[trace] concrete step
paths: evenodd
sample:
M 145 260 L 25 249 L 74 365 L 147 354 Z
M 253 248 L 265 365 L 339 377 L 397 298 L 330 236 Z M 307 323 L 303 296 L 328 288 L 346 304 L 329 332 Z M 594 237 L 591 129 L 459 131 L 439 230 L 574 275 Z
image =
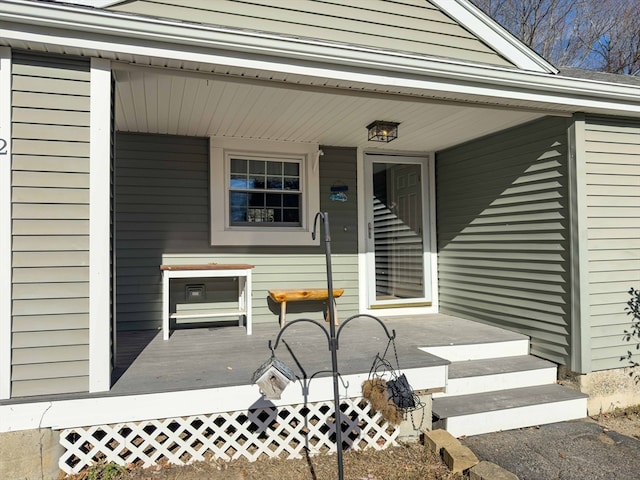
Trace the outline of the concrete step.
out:
M 434 345 L 426 347 L 419 348 L 426 352 L 453 362 L 459 362 L 484 359 L 499 358 L 528 355 L 529 351 L 529 338 L 525 336 L 517 334 L 511 334 L 510 338 L 506 338 L 495 341 L 488 340 L 484 341 L 480 339 L 472 343 L 451 343 L 444 345 Z
M 508 358 L 494 358 L 456 362 L 451 363 L 448 368 L 448 381 L 445 393 L 435 393 L 432 397 L 447 397 L 498 390 L 519 388 L 523 387 L 556 383 L 557 376 L 557 366 L 553 363 L 531 355 L 521 355 Z
M 433 429 L 444 428 L 454 436 L 467 436 L 583 418 L 587 416 L 587 395 L 557 384 L 551 384 L 447 397 L 433 399 Z

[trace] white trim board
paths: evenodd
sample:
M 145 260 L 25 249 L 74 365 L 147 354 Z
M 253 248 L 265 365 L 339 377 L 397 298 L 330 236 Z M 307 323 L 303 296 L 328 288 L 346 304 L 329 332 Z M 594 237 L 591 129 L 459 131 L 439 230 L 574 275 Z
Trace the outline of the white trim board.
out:
M 245 385 L 229 387 L 113 397 L 97 397 L 68 400 L 0 405 L 0 433 L 41 428 L 61 429 L 74 427 L 181 417 L 194 415 L 246 410 L 252 408 L 301 404 L 305 402 L 333 401 L 333 380 L 331 376 L 314 378 L 306 392 L 300 381 L 288 385 L 280 400 L 265 400 L 260 393 L 257 385 Z M 415 390 L 445 388 L 447 365 L 402 370 Z M 369 377 L 368 373 L 342 376 L 343 382 L 340 391 L 341 398 L 355 398 L 361 396 L 361 383 Z
M 89 260 L 90 264 L 89 333 L 89 392 L 107 391 L 110 387 L 111 365 L 111 353 L 110 349 L 111 333 L 110 310 L 110 255 L 111 155 L 111 73 L 109 60 L 92 58 L 91 66 L 90 160 L 90 245 Z
M 536 53 L 518 40 L 500 25 L 467 0 L 431 0 L 431 2 L 477 36 L 480 40 L 484 42 L 520 69 L 542 73 L 558 73 L 557 69 Z
M 12 312 L 11 304 L 12 294 L 12 260 L 11 184 L 11 61 L 11 49 L 4 47 L 0 47 L 0 139 L 1 143 L 0 148 L 0 293 L 0 346 L 0 399 L 10 398 L 11 384 L 11 334 Z
M 74 4 L 82 6 L 87 6 L 97 8 L 105 8 L 123 2 L 123 0 L 63 0 L 51 0 L 59 3 Z

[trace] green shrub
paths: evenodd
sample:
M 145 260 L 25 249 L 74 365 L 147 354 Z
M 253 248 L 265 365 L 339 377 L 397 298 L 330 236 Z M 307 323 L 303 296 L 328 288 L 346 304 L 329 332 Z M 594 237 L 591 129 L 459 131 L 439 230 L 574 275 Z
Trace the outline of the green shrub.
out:
M 86 480 L 121 480 L 126 472 L 125 468 L 114 463 L 101 463 L 90 466 L 87 471 Z
M 636 342 L 635 349 L 636 351 L 640 350 L 640 291 L 632 287 L 628 292 L 631 297 L 625 308 L 626 314 L 632 316 L 631 325 L 630 329 L 624 331 L 624 340 L 628 342 L 632 341 L 632 340 Z M 621 357 L 620 360 L 626 360 L 631 368 L 630 376 L 633 377 L 636 383 L 640 382 L 640 373 L 635 370 L 640 364 L 633 357 L 633 353 L 630 349 L 626 355 Z

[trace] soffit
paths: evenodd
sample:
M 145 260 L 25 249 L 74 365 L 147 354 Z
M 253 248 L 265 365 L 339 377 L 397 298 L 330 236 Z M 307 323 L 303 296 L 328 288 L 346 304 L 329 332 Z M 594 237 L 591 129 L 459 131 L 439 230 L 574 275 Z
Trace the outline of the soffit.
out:
M 164 70 L 121 67 L 116 66 L 116 128 L 120 131 L 183 135 L 247 138 L 289 142 L 304 142 L 337 146 L 419 151 L 435 151 L 540 117 L 543 113 L 537 111 L 498 109 L 432 100 L 425 98 L 384 94 L 344 88 L 329 88 L 327 79 L 322 88 L 312 88 L 296 83 L 290 77 L 288 82 L 266 82 L 202 74 L 192 75 Z M 377 119 L 401 122 L 399 139 L 387 144 L 367 142 L 365 126 Z

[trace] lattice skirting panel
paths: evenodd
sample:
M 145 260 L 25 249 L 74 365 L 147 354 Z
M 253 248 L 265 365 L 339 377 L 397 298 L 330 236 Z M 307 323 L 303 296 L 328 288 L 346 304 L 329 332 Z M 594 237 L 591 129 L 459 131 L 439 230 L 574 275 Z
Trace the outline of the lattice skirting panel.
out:
M 133 464 L 147 467 L 158 464 L 169 463 L 181 465 L 214 458 L 228 460 L 244 457 L 251 461 L 272 457 L 301 458 L 306 448 L 312 454 L 336 451 L 333 401 L 311 404 L 264 408 L 245 411 L 221 413 L 68 429 L 61 431 L 60 442 L 64 450 L 59 463 L 61 470 L 69 474 L 80 472 L 83 468 L 102 461 L 123 465 Z M 398 428 L 391 426 L 377 413 L 372 411 L 368 402 L 362 399 L 348 399 L 341 403 L 343 422 L 343 448 L 358 450 L 369 448 L 380 450 L 397 444 Z

